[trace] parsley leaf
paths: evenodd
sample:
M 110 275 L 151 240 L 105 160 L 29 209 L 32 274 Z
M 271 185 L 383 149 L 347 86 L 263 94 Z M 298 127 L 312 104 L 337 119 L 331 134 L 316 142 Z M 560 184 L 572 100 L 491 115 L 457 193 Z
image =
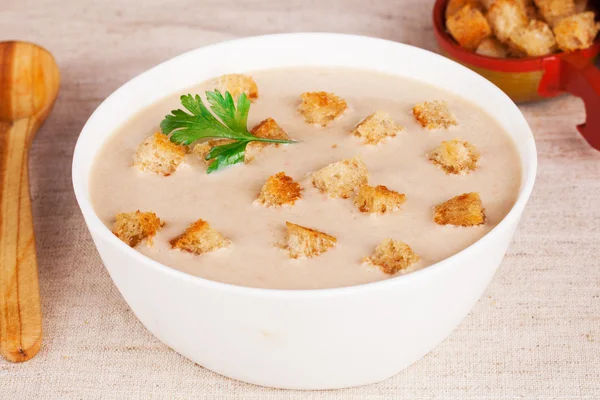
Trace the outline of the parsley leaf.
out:
M 207 173 L 210 173 L 230 165 L 243 162 L 245 158 L 245 149 L 249 142 L 247 141 L 239 141 L 237 142 L 216 146 L 210 150 L 206 157 L 207 160 L 213 159 L 214 161 L 208 166 Z
M 180 145 L 189 145 L 199 140 L 214 138 L 235 140 L 235 142 L 216 146 L 206 156 L 206 160 L 214 160 L 207 169 L 207 174 L 231 165 L 243 162 L 247 144 L 253 141 L 275 143 L 296 143 L 291 140 L 267 139 L 254 136 L 247 130 L 247 120 L 251 102 L 243 92 L 239 97 L 236 105 L 233 98 L 228 91 L 223 95 L 219 90 L 206 91 L 207 102 L 210 106 L 210 111 L 206 106 L 199 95 L 193 96 L 189 94 L 181 96 L 181 104 L 187 111 L 179 109 L 173 111 L 163 119 L 160 125 L 163 134 L 170 135 L 170 141 Z

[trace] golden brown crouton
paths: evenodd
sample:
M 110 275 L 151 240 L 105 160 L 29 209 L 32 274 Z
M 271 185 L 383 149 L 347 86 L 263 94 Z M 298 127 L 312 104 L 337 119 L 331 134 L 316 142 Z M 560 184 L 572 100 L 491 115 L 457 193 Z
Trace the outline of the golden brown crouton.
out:
M 174 144 L 170 141 L 168 136 L 158 132 L 140 143 L 134 156 L 134 166 L 143 171 L 150 171 L 164 176 L 168 176 L 175 172 L 178 167 L 184 159 L 186 152 L 185 147 Z
M 428 155 L 429 160 L 443 169 L 450 174 L 465 174 L 475 170 L 480 156 L 475 147 L 468 142 L 455 139 L 451 141 L 443 141 L 438 148 Z
M 360 188 L 357 196 L 355 200 L 355 204 L 361 212 L 370 213 L 377 213 L 381 214 L 390 213 L 399 209 L 405 200 L 405 194 L 402 194 L 389 189 L 385 186 L 379 185 L 375 187 L 365 185 Z
M 476 9 L 483 10 L 483 4 L 478 0 L 449 0 L 447 6 L 446 5 L 445 18 L 447 19 L 462 9 L 465 5 L 469 5 L 471 8 Z
M 496 0 L 481 0 L 481 3 L 486 10 L 489 9 L 494 2 Z
M 224 92 L 227 91 L 232 95 L 233 99 L 237 101 L 238 97 L 243 93 L 245 93 L 247 98 L 253 102 L 258 98 L 258 88 L 255 82 L 251 76 L 239 74 L 228 74 L 222 76 L 217 79 L 217 84 L 219 89 Z
M 501 58 L 508 58 L 508 48 L 503 44 L 493 37 L 489 37 L 484 39 L 476 49 L 476 53 L 482 55 L 490 57 Z
M 564 51 L 571 51 L 588 48 L 592 45 L 597 34 L 600 29 L 600 24 L 595 22 L 594 12 L 585 12 L 583 13 L 574 15 L 563 19 L 555 25 L 554 32 L 556 36 L 556 40 L 559 48 Z
M 320 170 L 313 173 L 312 178 L 313 185 L 322 192 L 326 193 L 331 197 L 349 198 L 357 190 L 362 186 L 367 184 L 368 180 L 368 171 L 366 166 L 360 158 L 356 157 L 351 159 L 347 159 L 330 164 Z
M 577 14 L 582 13 L 589 10 L 589 1 L 587 0 L 574 0 L 575 4 L 575 13 Z
M 283 172 L 280 172 L 268 178 L 268 179 L 261 189 L 257 202 L 267 207 L 277 207 L 285 205 L 293 205 L 295 201 L 301 198 L 302 187 L 290 177 Z
M 528 22 L 527 16 L 522 6 L 515 0 L 496 0 L 490 7 L 488 11 L 487 16 L 493 31 L 499 41 L 507 43 L 512 33 L 516 28 L 526 26 Z
M 255 136 L 260 138 L 273 139 L 288 140 L 290 139 L 286 132 L 279 126 L 273 118 L 267 118 L 251 129 L 250 133 Z M 280 145 L 275 143 L 252 142 L 247 145 L 245 155 L 245 163 L 252 161 L 261 150 L 269 146 L 277 147 Z
M 534 6 L 534 0 L 517 0 L 521 7 L 525 8 L 527 7 Z
M 413 107 L 413 113 L 419 123 L 425 128 L 430 130 L 435 129 L 444 128 L 446 129 L 453 125 L 457 125 L 457 122 L 453 114 L 448 110 L 447 103 L 443 101 L 439 101 L 425 101 L 424 103 L 418 104 Z
M 473 8 L 467 4 L 457 12 L 449 17 L 446 22 L 446 27 L 454 39 L 463 47 L 470 50 L 475 50 L 484 38 L 489 37 L 492 33 L 490 26 L 487 20 L 479 9 Z
M 563 18 L 573 15 L 575 12 L 575 4 L 574 0 L 535 0 L 535 4 L 538 6 L 539 11 L 543 18 L 549 25 L 553 27 L 557 23 Z
M 556 49 L 556 41 L 552 32 L 548 25 L 544 22 L 535 20 L 529 23 L 526 27 L 519 27 L 512 31 L 509 41 L 509 45 L 518 52 L 534 57 L 547 55 L 553 53 Z
M 303 115 L 307 123 L 325 126 L 340 116 L 347 109 L 347 105 L 346 101 L 332 93 L 324 92 L 306 92 L 301 94 L 302 102 L 298 108 L 299 112 Z
M 318 256 L 336 245 L 337 241 L 335 237 L 329 235 L 312 229 L 303 227 L 286 221 L 287 232 L 286 241 L 284 248 L 288 249 L 290 258 L 309 257 Z
M 390 239 L 385 239 L 377 246 L 373 255 L 369 257 L 365 257 L 363 261 L 370 264 L 379 267 L 385 274 L 392 275 L 407 268 L 413 264 L 419 261 L 418 255 L 414 253 L 410 246 L 401 241 L 397 241 Z
M 177 249 L 198 255 L 216 250 L 230 245 L 230 241 L 224 237 L 210 226 L 209 223 L 201 219 L 199 219 L 188 227 L 183 234 L 171 240 L 170 243 L 173 249 Z
M 381 111 L 377 111 L 364 119 L 356 125 L 352 132 L 355 136 L 362 137 L 365 144 L 377 144 L 388 137 L 395 137 L 398 132 L 404 129 L 403 127 L 398 124 L 391 118 L 387 112 Z
M 265 139 L 273 139 L 288 140 L 290 139 L 286 132 L 279 126 L 273 118 L 267 118 L 252 128 L 250 132 L 254 136 Z
M 116 215 L 116 220 L 113 227 L 113 233 L 121 240 L 133 248 L 143 240 L 145 240 L 148 245 L 152 245 L 154 237 L 158 231 L 164 224 L 153 212 L 141 212 L 138 210 L 134 212 L 124 213 L 120 213 Z
M 525 13 L 527 17 L 530 21 L 533 20 L 543 20 L 542 16 L 540 15 L 538 10 L 536 6 L 534 5 L 530 5 L 525 7 Z
M 440 225 L 471 226 L 482 225 L 485 221 L 485 214 L 479 194 L 471 192 L 463 194 L 455 197 L 435 207 L 434 222 Z

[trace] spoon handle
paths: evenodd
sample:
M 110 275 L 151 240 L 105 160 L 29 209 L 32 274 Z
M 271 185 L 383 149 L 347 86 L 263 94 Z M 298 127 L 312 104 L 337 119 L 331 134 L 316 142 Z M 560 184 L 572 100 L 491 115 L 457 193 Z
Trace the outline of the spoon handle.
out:
M 40 347 L 42 338 L 42 324 L 35 243 L 28 177 L 28 143 L 31 139 L 31 133 L 37 129 L 37 121 L 25 118 L 10 124 L 0 122 L 0 353 L 8 360 L 14 362 L 26 361 L 36 355 Z

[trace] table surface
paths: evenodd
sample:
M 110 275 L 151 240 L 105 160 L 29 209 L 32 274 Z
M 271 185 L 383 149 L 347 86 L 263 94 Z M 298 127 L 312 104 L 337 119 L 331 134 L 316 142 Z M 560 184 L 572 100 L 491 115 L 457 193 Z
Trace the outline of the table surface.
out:
M 488 290 L 459 328 L 427 356 L 389 380 L 371 386 L 337 391 L 311 392 L 273 390 L 245 384 L 219 376 L 183 358 L 155 339 L 137 320 L 112 283 L 95 250 L 78 209 L 71 186 L 70 162 L 77 136 L 90 114 L 106 96 L 132 77 L 158 63 L 193 48 L 242 36 L 293 31 L 329 31 L 377 36 L 436 51 L 431 22 L 432 0 L 376 1 L 352 0 L 234 0 L 123 1 L 119 0 L 2 0 L 0 8 L 0 40 L 16 39 L 36 42 L 53 52 L 62 70 L 62 90 L 53 112 L 37 136 L 30 153 L 31 185 L 39 262 L 45 338 L 41 353 L 30 362 L 16 365 L 0 360 L 0 399 L 71 398 L 352 399 L 456 398 L 475 399 L 535 398 L 600 399 L 600 153 L 589 148 L 574 128 L 585 119 L 581 100 L 567 97 L 521 107 L 536 136 L 539 153 L 539 173 L 535 190 L 509 252 Z

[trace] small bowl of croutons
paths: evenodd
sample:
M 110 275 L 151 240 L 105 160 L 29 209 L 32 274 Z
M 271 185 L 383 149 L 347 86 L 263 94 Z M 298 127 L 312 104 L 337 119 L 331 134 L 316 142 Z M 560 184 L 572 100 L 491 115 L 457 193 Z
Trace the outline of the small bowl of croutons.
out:
M 536 101 L 568 93 L 581 97 L 584 101 L 587 113 L 587 122 L 577 128 L 593 147 L 600 150 L 600 117 L 597 112 L 600 108 L 600 71 L 599 67 L 600 43 L 598 36 L 600 29 L 598 3 L 590 0 L 438 0 L 435 5 L 433 17 L 435 34 L 442 53 L 446 56 L 468 67 L 494 83 L 517 103 Z

